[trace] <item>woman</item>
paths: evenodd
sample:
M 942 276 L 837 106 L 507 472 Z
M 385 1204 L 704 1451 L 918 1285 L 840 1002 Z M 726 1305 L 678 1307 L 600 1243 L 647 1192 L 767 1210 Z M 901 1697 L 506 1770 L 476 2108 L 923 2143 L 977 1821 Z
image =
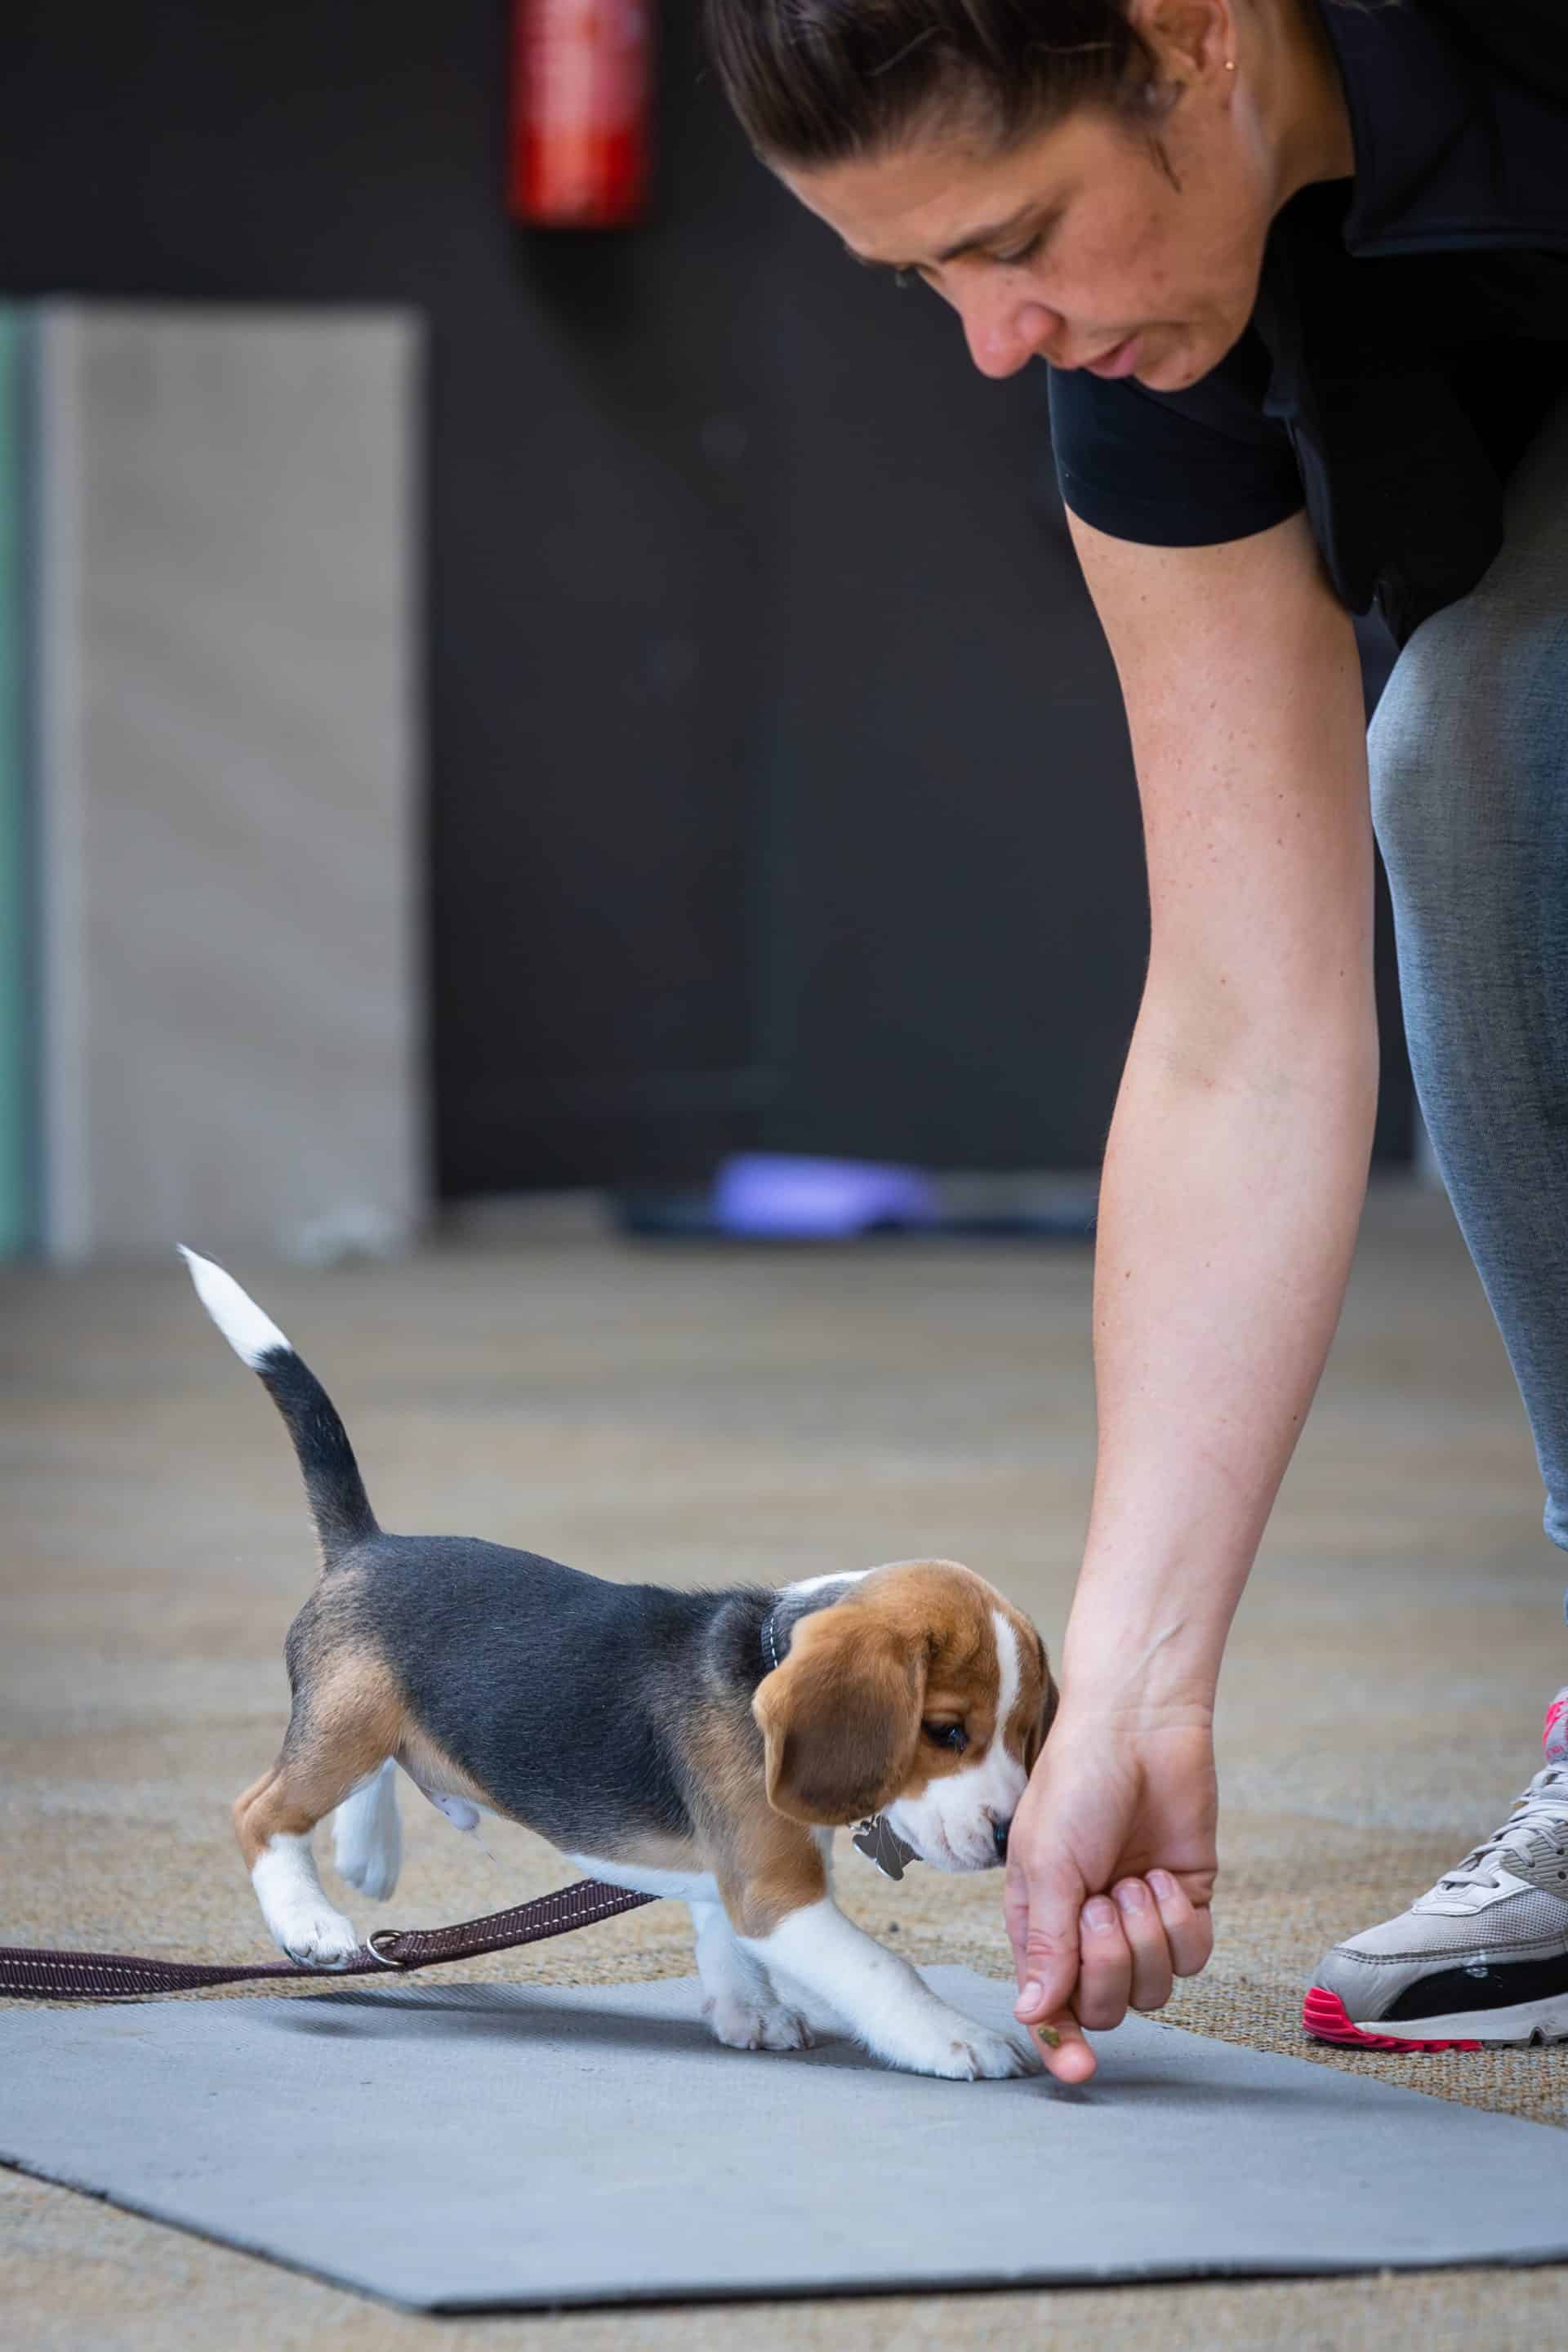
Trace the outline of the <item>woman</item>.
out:
M 1026 2021 L 1060 2035 L 1047 2061 L 1063 2081 L 1094 2071 L 1081 2032 L 1159 2005 L 1209 1958 L 1217 1811 L 1210 1724 L 1226 1632 L 1337 1323 L 1365 1184 L 1379 1064 L 1373 988 L 1373 825 L 1392 880 L 1411 1055 L 1429 1132 L 1523 1391 L 1547 1492 L 1546 1533 L 1568 1547 L 1568 31 L 1543 0 L 708 0 L 710 40 L 727 92 L 762 159 L 860 260 L 920 278 L 956 311 L 976 365 L 995 377 L 1046 360 L 1059 486 L 1125 697 L 1143 812 L 1153 926 L 1147 983 L 1106 1153 L 1094 1290 L 1100 1454 L 1086 1550 L 1062 1656 L 1063 1709 L 1012 1829 L 1007 1899 Z M 1400 1917 L 1340 1945 L 1321 1965 L 1308 2020 L 1342 2038 L 1520 2040 L 1568 2033 L 1567 1772 L 1551 1712 L 1547 1761 L 1501 1832 Z M 1401 650 L 1368 736 L 1352 614 L 1377 604 Z

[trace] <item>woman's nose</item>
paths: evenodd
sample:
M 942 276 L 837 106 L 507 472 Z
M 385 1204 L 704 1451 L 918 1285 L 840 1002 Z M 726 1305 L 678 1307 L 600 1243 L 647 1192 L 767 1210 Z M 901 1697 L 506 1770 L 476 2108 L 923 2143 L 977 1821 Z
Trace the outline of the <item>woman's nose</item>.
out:
M 960 306 L 963 330 L 973 363 L 985 375 L 995 380 L 1010 376 L 1044 352 L 1057 335 L 1060 324 L 1058 315 L 1037 301 L 998 290 L 973 294 Z

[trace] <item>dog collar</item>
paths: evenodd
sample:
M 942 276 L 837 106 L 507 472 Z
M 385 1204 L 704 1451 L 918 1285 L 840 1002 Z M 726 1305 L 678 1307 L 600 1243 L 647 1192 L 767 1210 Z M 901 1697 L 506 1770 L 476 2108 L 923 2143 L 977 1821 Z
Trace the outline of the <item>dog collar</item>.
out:
M 763 1622 L 761 1632 L 762 1650 L 765 1672 L 776 1672 L 781 1663 L 777 1646 L 775 1622 L 778 1605 L 776 1601 Z

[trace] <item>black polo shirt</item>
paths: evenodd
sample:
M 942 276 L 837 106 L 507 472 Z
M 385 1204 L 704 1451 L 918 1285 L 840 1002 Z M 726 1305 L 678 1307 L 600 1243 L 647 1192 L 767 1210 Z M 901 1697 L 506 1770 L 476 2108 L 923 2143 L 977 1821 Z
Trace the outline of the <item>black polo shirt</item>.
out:
M 1305 507 L 1337 593 L 1358 614 L 1376 603 L 1400 645 L 1426 615 L 1474 586 L 1502 541 L 1502 486 L 1568 377 L 1568 16 L 1562 0 L 1407 0 L 1374 8 L 1316 0 L 1332 41 L 1346 90 L 1356 159 L 1354 178 L 1300 190 L 1271 225 L 1253 320 L 1222 363 L 1186 391 L 1166 394 L 1077 371 L 1049 370 L 1050 416 L 1058 479 L 1066 505 L 1092 526 L 1115 537 L 1169 546 L 1206 544 L 1253 534 Z

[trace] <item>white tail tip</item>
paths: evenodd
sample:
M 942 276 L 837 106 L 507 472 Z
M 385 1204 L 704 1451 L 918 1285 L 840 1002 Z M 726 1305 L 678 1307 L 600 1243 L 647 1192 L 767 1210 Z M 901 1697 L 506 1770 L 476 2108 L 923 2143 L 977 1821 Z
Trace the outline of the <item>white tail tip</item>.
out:
M 276 1349 L 292 1352 L 290 1342 L 225 1270 L 180 1244 L 180 1247 L 199 1296 L 209 1315 L 241 1359 L 253 1369 Z

